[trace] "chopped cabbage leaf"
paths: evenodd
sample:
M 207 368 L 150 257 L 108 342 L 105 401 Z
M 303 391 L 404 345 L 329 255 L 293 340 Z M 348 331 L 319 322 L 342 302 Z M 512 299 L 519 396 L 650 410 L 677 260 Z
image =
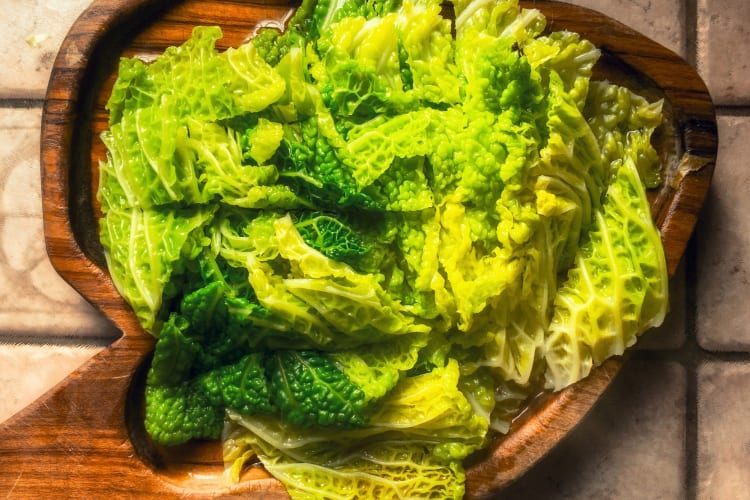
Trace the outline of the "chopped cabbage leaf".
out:
M 577 253 L 574 266 L 555 297 L 554 311 L 545 345 L 545 358 L 548 366 L 545 375 L 546 386 L 558 390 L 585 377 L 593 366 L 597 366 L 609 357 L 621 354 L 636 341 L 637 336 L 649 328 L 661 324 L 667 311 L 668 280 L 664 254 L 659 235 L 653 224 L 647 198 L 634 163 L 627 158 L 618 168 L 615 181 L 609 188 L 602 211 L 598 213 L 588 241 L 582 245 Z
M 111 278 L 145 329 L 158 338 L 146 386 L 146 430 L 157 443 L 171 445 L 223 435 L 228 479 L 236 482 L 254 456 L 298 498 L 460 498 L 464 492 L 464 460 L 507 431 L 529 400 L 542 389 L 559 390 L 577 381 L 610 356 L 621 354 L 647 329 L 662 322 L 668 301 L 666 263 L 645 190 L 664 182 L 660 157 L 651 141 L 664 122 L 663 103 L 593 76 L 602 52 L 581 34 L 554 30 L 540 10 L 523 8 L 514 0 L 332 0 L 303 0 L 282 31 L 262 26 L 248 43 L 218 51 L 219 27 L 196 27 L 186 42 L 149 61 L 123 57 L 108 104 L 109 128 L 100 135 L 108 154 L 99 167 L 100 236 Z

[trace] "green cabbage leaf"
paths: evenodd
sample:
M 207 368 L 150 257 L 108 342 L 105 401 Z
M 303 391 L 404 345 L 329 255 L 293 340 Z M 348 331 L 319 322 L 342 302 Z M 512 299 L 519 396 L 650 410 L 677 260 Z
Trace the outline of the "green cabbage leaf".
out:
M 646 330 L 662 323 L 668 302 L 667 271 L 660 234 L 653 221 L 646 190 L 665 182 L 660 157 L 652 143 L 665 121 L 662 101 L 593 76 L 601 51 L 578 33 L 552 30 L 540 10 L 522 8 L 517 0 L 454 0 L 447 5 L 435 0 L 303 0 L 282 31 L 262 26 L 248 43 L 218 51 L 219 27 L 196 27 L 188 40 L 149 61 L 123 57 L 108 104 L 109 128 L 100 136 L 108 154 L 99 167 L 100 238 L 111 278 L 145 330 L 157 339 L 144 393 L 146 430 L 156 443 L 169 446 L 197 439 L 222 439 L 228 481 L 237 481 L 256 459 L 297 498 L 459 498 L 464 495 L 465 462 L 508 429 L 539 390 L 560 390 L 580 380 L 608 358 L 621 354 Z

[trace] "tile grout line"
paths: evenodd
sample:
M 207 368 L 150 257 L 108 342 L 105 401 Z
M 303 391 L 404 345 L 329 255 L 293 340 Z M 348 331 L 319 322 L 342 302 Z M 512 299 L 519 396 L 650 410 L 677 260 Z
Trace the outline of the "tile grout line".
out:
M 45 98 L 35 98 L 31 97 L 27 98 L 20 97 L 22 98 L 0 98 L 0 108 L 20 109 L 29 108 L 41 108 L 44 106 Z
M 684 31 L 686 52 L 685 57 L 687 61 L 693 68 L 697 68 L 697 23 L 698 11 L 697 4 L 698 0 L 685 0 L 684 4 L 685 8 Z
M 683 358 L 682 362 L 686 371 L 685 418 L 685 485 L 686 499 L 698 499 L 698 486 L 697 482 L 698 468 L 698 379 L 697 371 L 704 353 L 697 342 L 697 249 L 695 233 L 689 241 L 686 251 L 686 288 L 685 292 L 686 320 L 685 330 L 686 340 L 682 350 Z
M 0 332 L 0 346 L 5 345 L 22 345 L 34 347 L 52 346 L 50 345 L 65 347 L 100 347 L 104 348 L 109 346 L 116 341 L 120 337 L 96 336 L 87 336 L 65 335 L 60 336 L 52 335 L 21 335 L 13 334 L 7 335 Z
M 698 388 L 697 363 L 693 363 L 687 370 L 686 386 L 685 443 L 686 448 L 685 463 L 685 489 L 686 499 L 694 500 L 698 500 L 698 474 L 699 470 L 698 459 Z
M 715 111 L 719 114 L 730 116 L 740 116 L 742 117 L 750 115 L 750 105 L 715 105 Z

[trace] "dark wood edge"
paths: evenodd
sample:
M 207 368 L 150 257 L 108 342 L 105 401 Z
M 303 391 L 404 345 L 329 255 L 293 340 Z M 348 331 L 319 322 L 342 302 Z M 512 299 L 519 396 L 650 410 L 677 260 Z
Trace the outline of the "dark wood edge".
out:
M 492 452 L 491 456 L 467 468 L 466 499 L 478 499 L 490 497 L 519 478 L 549 453 L 551 449 L 568 435 L 591 409 L 619 372 L 623 362 L 621 358 L 611 358 L 593 371 L 588 378 L 557 393 L 542 398 L 526 412 Z
M 82 250 L 73 222 L 72 205 L 78 202 L 70 190 L 72 166 L 75 161 L 85 161 L 87 152 L 76 149 L 77 144 L 88 144 L 87 134 L 91 130 L 80 124 L 81 117 L 91 116 L 98 82 L 90 76 L 91 66 L 96 60 L 103 60 L 107 57 L 102 48 L 104 41 L 126 34 L 123 27 L 134 23 L 134 19 L 171 3 L 154 0 L 96 0 L 75 21 L 60 48 L 51 73 L 43 108 L 40 147 L 44 232 L 48 255 L 53 266 L 66 281 L 114 323 L 124 335 L 145 335 L 135 317 L 117 291 L 107 271 L 95 263 Z

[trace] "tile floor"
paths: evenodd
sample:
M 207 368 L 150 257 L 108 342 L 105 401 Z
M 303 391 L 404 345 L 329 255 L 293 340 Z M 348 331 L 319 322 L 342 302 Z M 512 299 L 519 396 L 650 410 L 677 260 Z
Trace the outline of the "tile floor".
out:
M 746 0 L 573 0 L 577 4 L 600 10 L 640 31 L 685 57 L 702 74 L 717 106 L 720 141 L 717 169 L 709 200 L 679 272 L 673 280 L 672 313 L 665 325 L 647 335 L 612 387 L 583 423 L 558 447 L 501 496 L 508 499 L 750 499 L 750 300 L 750 196 L 750 46 L 750 3 Z M 68 28 L 88 4 L 88 0 L 2 0 L 3 11 L 14 10 L 17 21 L 3 27 L 0 37 L 0 117 L 0 283 L 0 422 L 56 384 L 115 338 L 118 333 L 57 276 L 47 260 L 43 243 L 39 181 L 39 125 L 46 84 L 55 55 Z

